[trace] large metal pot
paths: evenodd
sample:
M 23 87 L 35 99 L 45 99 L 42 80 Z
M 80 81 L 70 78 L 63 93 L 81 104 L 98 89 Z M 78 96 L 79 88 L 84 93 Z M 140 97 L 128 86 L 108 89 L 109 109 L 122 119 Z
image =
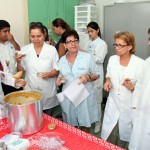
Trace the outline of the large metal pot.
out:
M 42 128 L 43 124 L 43 110 L 42 101 L 43 97 L 42 93 L 35 91 L 20 91 L 16 92 L 13 92 L 9 94 L 8 94 L 4 97 L 4 101 L 8 109 L 8 114 L 7 116 L 9 128 L 10 128 L 11 132 L 19 132 L 23 135 L 27 135 L 32 134 L 37 132 Z

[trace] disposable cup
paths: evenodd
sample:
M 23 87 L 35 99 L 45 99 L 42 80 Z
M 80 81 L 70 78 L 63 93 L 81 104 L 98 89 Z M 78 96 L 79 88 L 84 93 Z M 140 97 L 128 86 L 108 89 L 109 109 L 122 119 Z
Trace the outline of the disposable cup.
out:
M 37 76 L 40 77 L 42 77 L 44 73 L 45 72 L 37 72 Z
M 66 83 L 67 80 L 64 78 L 62 80 L 61 78 L 61 83 Z

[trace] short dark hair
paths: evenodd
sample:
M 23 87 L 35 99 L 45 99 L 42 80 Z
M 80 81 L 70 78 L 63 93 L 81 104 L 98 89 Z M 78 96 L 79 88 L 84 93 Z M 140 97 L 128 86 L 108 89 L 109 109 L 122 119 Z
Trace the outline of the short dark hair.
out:
M 150 34 L 150 27 L 148 30 L 148 34 Z
M 3 20 L 0 20 L 0 30 L 1 30 L 6 27 L 9 27 L 10 29 L 10 25 L 7 21 Z
M 77 32 L 74 30 L 67 30 L 63 33 L 62 38 L 62 42 L 65 43 L 66 41 L 67 37 L 74 36 L 74 39 L 75 37 L 78 41 L 79 40 L 79 36 Z

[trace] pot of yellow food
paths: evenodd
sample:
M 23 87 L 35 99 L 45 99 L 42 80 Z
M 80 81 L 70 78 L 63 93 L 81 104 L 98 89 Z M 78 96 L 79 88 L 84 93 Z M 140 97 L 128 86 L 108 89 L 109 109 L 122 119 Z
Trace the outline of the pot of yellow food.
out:
M 8 125 L 10 129 L 11 132 L 19 132 L 23 135 L 29 135 L 37 132 L 42 129 L 43 123 L 43 110 L 42 101 L 43 97 L 42 93 L 35 91 L 16 91 L 18 92 L 14 92 L 7 94 L 4 98 L 4 103 L 5 103 L 8 110 L 7 117 L 8 121 Z

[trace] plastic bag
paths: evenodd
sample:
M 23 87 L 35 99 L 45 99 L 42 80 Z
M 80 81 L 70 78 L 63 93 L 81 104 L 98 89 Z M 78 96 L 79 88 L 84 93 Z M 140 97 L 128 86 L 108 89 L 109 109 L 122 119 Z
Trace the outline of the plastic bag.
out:
M 62 135 L 56 132 L 50 132 L 46 133 L 39 136 L 41 137 L 37 138 L 36 139 L 34 142 L 34 145 L 31 147 L 36 147 L 40 149 L 41 150 L 57 150 L 62 148 L 65 143 L 65 141 Z
M 4 106 L 1 102 L 0 105 L 0 119 L 6 118 L 6 109 L 5 104 Z

